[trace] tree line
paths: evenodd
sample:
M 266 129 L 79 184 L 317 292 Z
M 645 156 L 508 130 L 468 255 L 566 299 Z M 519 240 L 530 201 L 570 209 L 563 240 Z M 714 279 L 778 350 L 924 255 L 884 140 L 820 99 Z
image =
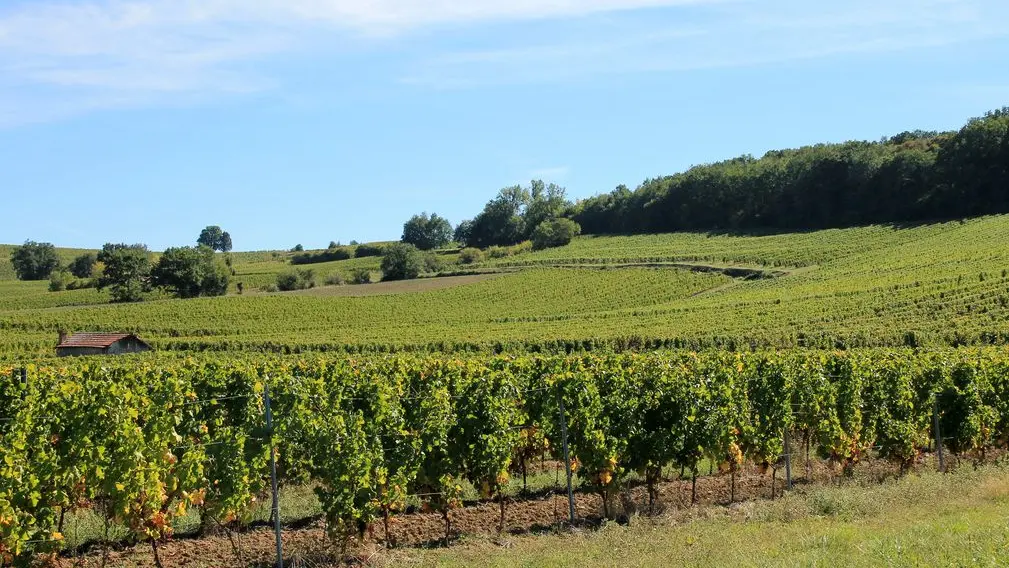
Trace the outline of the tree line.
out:
M 1009 106 L 973 119 L 957 132 L 909 131 L 874 142 L 858 141 L 770 151 L 760 158 L 746 155 L 719 162 L 695 166 L 682 173 L 648 179 L 633 190 L 622 184 L 611 192 L 572 202 L 566 198 L 564 188 L 534 180 L 530 187 L 513 186 L 501 190 L 475 218 L 461 222 L 450 234 L 445 220 L 435 215 L 417 215 L 405 224 L 402 240 L 419 248 L 444 246 L 452 241 L 468 247 L 508 246 L 531 239 L 535 249 L 563 245 L 582 231 L 591 234 L 634 234 L 685 231 L 735 231 L 812 230 L 886 223 L 901 224 L 944 220 L 1009 212 Z
M 29 241 L 11 251 L 11 262 L 18 278 L 22 280 L 50 280 L 50 291 L 80 288 L 108 289 L 113 302 L 130 302 L 142 300 L 146 294 L 158 288 L 181 298 L 224 295 L 227 291 L 232 273 L 230 255 L 232 244 L 230 235 L 217 226 L 209 226 L 201 232 L 195 247 L 173 247 L 166 249 L 154 263 L 147 246 L 143 244 L 106 243 L 98 253 L 86 253 L 78 256 L 66 266 L 62 266 L 54 244 Z M 216 256 L 215 251 L 225 253 L 223 259 Z
M 748 155 L 712 164 L 697 166 L 682 173 L 647 180 L 633 191 L 625 186 L 575 204 L 569 215 L 591 234 L 646 233 L 703 230 L 808 230 L 885 223 L 903 224 L 1009 212 L 1009 117 L 1008 106 L 972 120 L 957 132 L 911 131 L 875 142 L 850 142 L 771 151 L 759 159 Z
M 567 199 L 565 188 L 534 179 L 528 187 L 517 185 L 501 189 L 496 196 L 487 203 L 482 211 L 472 219 L 462 221 L 454 229 L 448 220 L 436 214 L 421 213 L 410 218 L 404 225 L 401 242 L 415 247 L 420 250 L 431 250 L 445 247 L 453 243 L 469 248 L 482 249 L 493 247 L 506 247 L 529 241 L 533 250 L 564 245 L 581 232 L 581 227 L 570 218 L 574 205 Z

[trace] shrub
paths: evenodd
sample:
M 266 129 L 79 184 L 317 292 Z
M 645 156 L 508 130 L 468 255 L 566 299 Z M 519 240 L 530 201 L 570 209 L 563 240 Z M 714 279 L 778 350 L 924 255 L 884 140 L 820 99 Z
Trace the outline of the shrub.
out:
M 361 244 L 356 247 L 355 252 L 355 258 L 382 256 L 385 254 L 386 247 L 381 245 Z
M 281 291 L 286 291 L 301 290 L 315 287 L 314 274 L 312 270 L 293 269 L 281 273 L 277 275 L 276 288 Z
M 316 253 L 308 253 L 296 254 L 291 257 L 291 265 L 297 265 L 310 264 L 335 261 L 347 260 L 353 257 L 349 248 L 339 247 L 337 248 L 332 248 Z
M 371 270 L 366 268 L 357 268 L 352 271 L 351 280 L 353 284 L 367 284 L 371 283 Z
M 538 225 L 532 235 L 532 245 L 535 250 L 563 246 L 569 244 L 572 239 L 581 233 L 581 228 L 579 224 L 571 220 L 564 218 L 557 218 L 545 221 Z
M 518 255 L 525 253 L 530 252 L 534 250 L 533 243 L 527 240 L 517 244 L 509 247 L 509 254 L 513 256 Z
M 415 246 L 403 243 L 396 243 L 388 247 L 382 261 L 381 266 L 384 281 L 404 280 L 416 278 L 425 268 L 424 257 Z
M 277 292 L 278 290 L 277 286 L 274 284 L 266 284 L 260 289 L 264 292 L 271 293 Z
M 508 248 L 500 246 L 495 245 L 488 248 L 487 251 L 487 256 L 492 259 L 503 258 L 507 257 L 509 254 Z
M 445 261 L 438 255 L 432 252 L 423 253 L 424 268 L 424 272 L 429 273 L 436 273 L 442 270 L 445 266 Z
M 338 272 L 335 271 L 326 276 L 324 281 L 325 285 L 330 286 L 339 286 L 345 283 L 343 276 Z
M 472 247 L 465 248 L 460 252 L 459 259 L 459 264 L 472 264 L 481 262 L 484 257 L 483 253 L 480 249 Z
M 72 275 L 65 271 L 58 271 L 51 274 L 48 288 L 50 292 L 57 292 L 66 290 L 68 286 L 72 281 Z
M 98 284 L 97 278 L 91 278 L 89 279 L 71 279 L 66 285 L 66 290 L 74 290 L 92 288 L 96 288 Z

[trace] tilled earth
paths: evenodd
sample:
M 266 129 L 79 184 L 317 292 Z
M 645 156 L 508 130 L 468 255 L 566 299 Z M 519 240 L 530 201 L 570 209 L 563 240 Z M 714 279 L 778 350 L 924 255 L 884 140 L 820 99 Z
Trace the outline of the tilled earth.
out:
M 158 546 L 163 568 L 234 566 L 272 566 L 275 558 L 275 536 L 270 527 L 258 526 L 247 530 L 194 538 L 177 538 Z M 388 538 L 380 520 L 362 542 L 354 542 L 349 552 L 360 563 L 366 563 L 383 549 L 390 538 L 398 546 L 442 546 L 445 536 L 445 524 L 440 513 L 410 512 L 392 517 Z M 505 500 L 505 534 L 523 534 L 558 530 L 566 524 L 569 511 L 566 493 L 551 491 L 536 495 Z M 313 521 L 304 526 L 285 528 L 282 535 L 287 565 L 298 566 L 332 565 L 341 555 L 326 533 L 322 521 Z M 499 535 L 501 509 L 498 501 L 473 502 L 451 513 L 452 541 L 466 535 Z M 690 479 L 661 482 L 653 513 L 665 513 L 691 508 L 691 483 Z M 649 515 L 648 494 L 645 486 L 628 486 L 610 501 L 611 515 L 620 522 L 636 514 Z M 771 471 L 764 474 L 753 468 L 738 472 L 736 477 L 735 502 L 771 498 Z M 696 505 L 707 506 L 730 505 L 730 475 L 717 475 L 698 477 L 696 484 Z M 110 551 L 105 561 L 108 566 L 155 566 L 150 544 L 143 544 L 123 550 Z M 593 526 L 602 521 L 602 500 L 598 494 L 575 492 L 576 517 L 581 525 Z M 838 474 L 823 463 L 815 463 L 808 479 L 802 466 L 794 470 L 797 485 L 812 485 L 830 482 Z M 896 466 L 880 459 L 858 464 L 859 477 L 882 478 L 897 474 Z M 73 559 L 74 565 L 99 566 L 103 564 L 103 550 L 92 550 L 82 558 Z M 784 471 L 778 469 L 774 492 L 779 497 L 785 486 Z

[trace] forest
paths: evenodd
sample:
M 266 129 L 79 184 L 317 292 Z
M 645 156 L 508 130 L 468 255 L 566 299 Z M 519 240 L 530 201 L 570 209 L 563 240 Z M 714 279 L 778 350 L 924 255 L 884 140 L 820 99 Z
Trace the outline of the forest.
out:
M 875 142 L 856 141 L 766 152 L 762 158 L 744 156 L 716 163 L 696 166 L 683 173 L 649 179 L 633 190 L 621 185 L 613 191 L 575 203 L 567 213 L 587 234 L 627 234 L 687 231 L 739 231 L 808 230 L 878 224 L 907 224 L 1009 212 L 1009 106 L 971 120 L 957 132 L 910 131 Z

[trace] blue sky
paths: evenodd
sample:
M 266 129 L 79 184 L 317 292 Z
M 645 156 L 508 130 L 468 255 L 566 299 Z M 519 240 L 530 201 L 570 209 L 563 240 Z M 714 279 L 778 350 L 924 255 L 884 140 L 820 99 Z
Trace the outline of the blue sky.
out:
M 325 246 L 331 241 L 398 239 L 403 222 L 413 213 L 432 210 L 456 222 L 474 215 L 501 187 L 540 178 L 562 184 L 575 199 L 732 156 L 825 141 L 873 139 L 915 128 L 950 130 L 991 109 L 1009 104 L 1009 3 L 997 0 L 438 0 L 0 0 L 0 242 L 49 241 L 62 246 L 98 247 L 105 242 L 145 242 L 154 250 L 193 242 L 203 226 L 217 223 L 232 233 L 237 250 Z

